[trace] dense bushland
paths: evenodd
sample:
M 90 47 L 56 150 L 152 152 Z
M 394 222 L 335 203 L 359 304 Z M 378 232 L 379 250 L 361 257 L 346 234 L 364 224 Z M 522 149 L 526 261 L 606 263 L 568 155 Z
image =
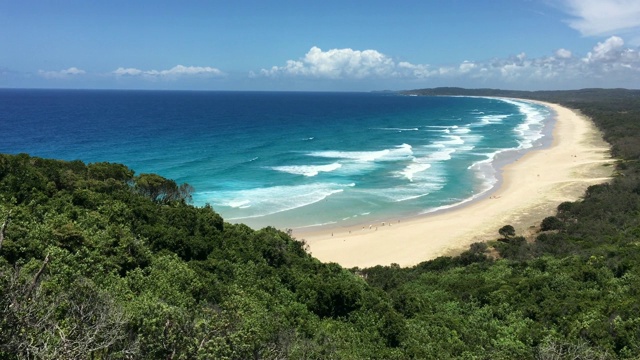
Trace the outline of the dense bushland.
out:
M 139 174 L 120 164 L 68 162 L 35 158 L 27 155 L 0 155 L 0 359 L 336 359 L 477 358 L 481 359 L 636 358 L 640 355 L 640 112 L 640 91 L 595 89 L 563 92 L 507 92 L 495 90 L 448 89 L 415 90 L 424 95 L 487 95 L 521 97 L 552 101 L 577 109 L 591 117 L 604 134 L 619 160 L 617 177 L 609 184 L 591 186 L 581 201 L 559 205 L 558 212 L 545 219 L 534 242 L 505 230 L 490 244 L 476 244 L 458 257 L 442 257 L 407 269 L 396 266 L 346 270 L 335 264 L 322 264 L 305 251 L 305 243 L 271 227 L 255 231 L 246 226 L 226 223 L 210 206 L 199 208 L 189 205 L 191 187 L 151 174 Z
M 105 163 L 89 164 L 40 159 L 23 155 L 0 155 L 0 224 L 0 358 L 39 358 L 62 359 L 99 358 L 310 358 L 394 356 L 405 321 L 393 308 L 387 295 L 335 264 L 323 264 L 307 254 L 302 243 L 272 228 L 254 231 L 243 225 L 228 224 L 208 206 L 197 208 L 187 204 L 190 188 L 148 173 L 134 176 L 134 172 L 122 165 Z

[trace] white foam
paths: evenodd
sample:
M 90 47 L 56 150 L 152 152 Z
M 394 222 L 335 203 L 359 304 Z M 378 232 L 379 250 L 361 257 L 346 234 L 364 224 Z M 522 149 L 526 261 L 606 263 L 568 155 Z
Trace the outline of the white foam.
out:
M 463 134 L 467 134 L 471 132 L 470 125 L 468 124 L 461 127 L 457 125 L 446 126 L 434 125 L 429 125 L 424 127 L 428 129 L 424 131 L 429 131 L 442 132 L 448 134 L 453 134 L 451 133 L 458 135 Z
M 279 186 L 232 191 L 234 190 L 202 193 L 213 206 L 226 207 L 243 210 L 234 217 L 230 217 L 229 220 L 237 220 L 260 217 L 298 208 L 309 205 L 323 200 L 335 194 L 341 193 L 347 188 L 355 186 L 355 183 L 346 184 L 330 183 L 316 183 L 296 186 Z
M 452 131 L 456 134 L 467 134 L 471 132 L 471 129 L 467 126 L 460 128 L 456 127 L 454 131 Z
M 392 131 L 402 132 L 403 131 L 419 131 L 419 128 L 373 128 L 372 130 Z
M 341 176 L 361 175 L 366 173 L 372 171 L 378 167 L 378 163 L 372 161 L 370 162 L 353 161 L 347 160 L 341 160 L 342 167 L 340 168 L 339 172 Z
M 507 99 L 500 99 L 503 101 L 517 106 L 519 110 L 525 117 L 524 122 L 518 125 L 514 130 L 518 137 L 518 140 L 520 144 L 520 148 L 526 149 L 531 148 L 536 141 L 545 136 L 542 131 L 544 126 L 544 121 L 549 114 L 547 109 L 543 107 L 536 108 L 533 104 L 523 101 L 519 101 Z
M 516 149 L 502 149 L 486 154 L 477 154 L 480 155 L 484 155 L 486 158 L 482 160 L 475 162 L 466 169 L 475 172 L 477 179 L 481 181 L 481 189 L 475 196 L 467 200 L 472 200 L 483 194 L 492 188 L 498 183 L 498 179 L 494 163 L 497 156 L 502 153 L 513 151 Z
M 248 200 L 239 200 L 235 201 L 230 201 L 227 205 L 233 208 L 246 208 L 250 207 L 250 201 Z
M 300 225 L 299 229 L 310 228 L 315 227 L 319 227 L 336 224 L 338 222 L 334 221 L 329 221 L 331 222 L 319 223 L 309 225 L 301 226 Z
M 400 198 L 393 201 L 397 202 L 400 202 L 417 199 L 423 197 L 427 196 L 431 193 L 425 193 L 421 194 L 415 195 L 404 197 L 406 198 Z
M 426 125 L 423 127 L 430 129 L 435 129 L 440 131 L 444 131 L 444 130 L 452 128 L 452 126 L 450 125 Z
M 488 159 L 477 162 L 470 166 L 469 169 L 474 168 L 477 172 L 477 176 L 482 182 L 479 190 L 473 196 L 460 200 L 454 202 L 454 203 L 425 210 L 421 214 L 431 213 L 456 207 L 474 200 L 482 196 L 493 188 L 497 182 L 497 178 L 495 176 L 495 171 L 492 166 L 493 159 L 497 153 L 490 154 Z
M 455 135 L 447 135 L 443 137 L 450 140 L 443 140 L 435 142 L 438 144 L 449 145 L 461 145 L 465 143 L 461 136 Z
M 411 145 L 407 144 L 403 144 L 391 149 L 387 149 L 376 151 L 318 151 L 309 153 L 308 156 L 348 160 L 359 162 L 390 161 L 405 160 L 410 158 L 413 154 Z
M 480 123 L 476 124 L 476 126 L 480 126 L 492 124 L 498 124 L 502 123 L 504 119 L 508 118 L 511 115 L 485 115 L 478 118 L 480 119 Z
M 432 193 L 441 189 L 444 185 L 444 181 L 441 177 L 434 175 L 428 177 L 419 182 L 411 183 L 405 186 L 398 186 L 390 188 L 380 189 L 368 189 L 360 190 L 363 194 L 371 195 L 383 198 L 393 202 L 402 202 L 416 199 L 427 196 Z
M 461 126 L 454 125 L 452 126 L 441 127 L 447 130 L 453 130 L 454 134 L 443 134 L 440 140 L 437 140 L 430 144 L 420 147 L 414 154 L 413 162 L 405 167 L 402 171 L 397 172 L 398 175 L 407 179 L 411 182 L 413 182 L 417 174 L 421 173 L 430 169 L 433 164 L 445 161 L 452 159 L 454 153 L 458 152 L 461 153 L 470 151 L 474 149 L 475 145 L 483 136 L 473 134 L 469 125 Z
M 399 174 L 407 179 L 411 182 L 413 182 L 417 175 L 430 169 L 433 164 L 451 159 L 453 153 L 457 151 L 452 148 L 448 148 L 441 145 L 440 150 L 431 153 L 423 157 L 415 158 L 412 163 L 405 167 Z
M 430 168 L 432 164 L 415 162 L 406 167 L 406 168 L 399 173 L 410 181 L 414 181 L 413 180 L 415 174 L 426 170 Z
M 309 177 L 317 176 L 321 172 L 331 172 L 341 168 L 342 164 L 335 162 L 334 163 L 323 165 L 308 165 L 286 166 L 281 166 L 271 167 L 271 169 L 278 171 L 292 174 L 297 175 L 301 175 Z
M 374 161 L 382 157 L 387 154 L 390 150 L 372 151 L 364 151 L 360 152 L 352 151 L 320 151 L 312 152 L 308 154 L 309 156 L 338 159 L 358 161 L 366 162 L 367 161 Z
M 413 159 L 413 153 L 412 146 L 408 144 L 404 143 L 404 144 L 398 146 L 394 149 L 389 149 L 389 152 L 380 160 L 387 161 L 395 161 Z

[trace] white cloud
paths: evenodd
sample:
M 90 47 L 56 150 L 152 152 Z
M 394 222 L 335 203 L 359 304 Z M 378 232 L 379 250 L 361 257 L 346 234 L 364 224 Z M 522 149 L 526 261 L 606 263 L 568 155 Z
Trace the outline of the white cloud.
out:
M 399 62 L 397 65 L 398 74 L 401 74 L 406 77 L 412 77 L 420 79 L 421 78 L 425 78 L 441 73 L 437 70 L 431 70 L 429 65 L 420 65 L 412 64 L 408 62 Z
M 162 76 L 180 76 L 184 75 L 191 76 L 197 76 L 204 75 L 219 76 L 224 75 L 222 71 L 216 68 L 210 67 L 204 67 L 188 66 L 178 65 L 168 70 L 163 70 L 157 73 Z
M 597 77 L 609 79 L 610 78 L 617 78 L 624 80 L 635 82 L 635 88 L 640 81 L 640 53 L 636 50 L 624 47 L 624 42 L 620 37 L 613 36 L 603 42 L 599 42 L 582 60 L 582 62 L 587 71 Z
M 113 71 L 112 74 L 119 76 L 140 76 L 148 78 L 156 78 L 175 79 L 179 77 L 189 76 L 192 77 L 218 77 L 226 75 L 221 70 L 211 67 L 206 67 L 188 66 L 179 65 L 167 70 L 142 70 L 134 68 L 125 68 L 121 67 Z
M 461 73 L 466 73 L 476 68 L 478 66 L 474 63 L 469 61 L 464 61 L 461 65 L 460 63 L 459 69 Z
M 609 62 L 619 60 L 621 51 L 623 51 L 624 42 L 621 38 L 616 36 L 612 36 L 605 41 L 604 42 L 600 42 L 594 47 L 592 51 L 588 53 L 585 59 L 588 62 L 602 62 L 600 61 Z
M 570 26 L 586 36 L 598 36 L 634 32 L 640 30 L 640 1 L 636 0 L 564 0 L 567 7 L 568 13 L 575 18 L 567 21 Z
M 381 53 L 375 50 L 369 50 L 359 51 L 348 48 L 344 49 L 332 49 L 325 52 L 319 48 L 314 46 L 309 51 L 301 60 L 288 60 L 285 65 L 280 67 L 276 66 L 269 69 L 262 69 L 261 74 L 267 76 L 290 75 L 298 76 L 299 75 L 316 78 L 340 79 L 345 78 L 360 79 L 372 77 L 378 77 L 382 78 L 392 76 L 396 65 L 392 59 Z
M 563 59 L 568 59 L 572 57 L 572 52 L 566 49 L 563 48 L 559 48 L 561 49 L 556 50 L 555 54 L 556 58 Z
M 565 87 L 571 84 L 589 84 L 586 86 L 612 86 L 612 84 L 627 84 L 624 86 L 640 83 L 640 57 L 638 51 L 624 47 L 624 42 L 620 37 L 612 36 L 606 40 L 598 43 L 583 57 L 576 57 L 571 51 L 564 49 L 559 49 L 552 56 L 529 59 L 523 54 L 509 59 L 495 59 L 482 67 L 484 71 L 473 74 L 485 78 L 512 84 L 539 84 L 542 88 L 552 83 Z
M 38 73 L 41 76 L 48 79 L 61 79 L 87 74 L 84 70 L 79 69 L 76 67 L 71 67 L 65 70 L 55 71 L 49 71 L 39 70 Z
M 125 68 L 121 67 L 111 73 L 120 76 L 135 76 L 140 75 L 144 72 L 143 71 L 138 69 L 132 68 Z

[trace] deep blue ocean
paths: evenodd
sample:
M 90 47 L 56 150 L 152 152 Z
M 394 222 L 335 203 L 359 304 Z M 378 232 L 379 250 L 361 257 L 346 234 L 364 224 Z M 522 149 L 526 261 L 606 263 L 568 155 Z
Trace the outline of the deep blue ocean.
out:
M 503 162 L 547 141 L 551 110 L 540 105 L 516 100 L 467 97 L 424 97 L 382 93 L 238 92 L 43 90 L 4 90 L 0 91 L 0 152 L 69 160 L 79 159 L 88 162 L 108 161 L 126 164 L 138 174 L 152 172 L 194 186 L 194 205 L 210 204 L 228 221 L 245 223 L 255 228 L 271 225 L 281 228 L 303 228 L 323 225 L 342 226 L 407 217 L 461 204 L 488 192 L 499 180 L 497 161 Z

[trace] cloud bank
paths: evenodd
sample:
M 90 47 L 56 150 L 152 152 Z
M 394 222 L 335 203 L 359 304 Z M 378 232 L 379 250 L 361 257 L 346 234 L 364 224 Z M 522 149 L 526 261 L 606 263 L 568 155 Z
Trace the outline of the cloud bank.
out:
M 547 56 L 531 58 L 524 52 L 506 58 L 466 61 L 455 64 L 442 65 L 420 64 L 396 59 L 374 49 L 358 50 L 348 48 L 323 50 L 315 45 L 299 58 L 285 61 L 284 65 L 248 73 L 253 82 L 245 84 L 256 84 L 268 89 L 280 86 L 287 89 L 303 84 L 306 89 L 316 89 L 321 85 L 328 89 L 339 88 L 369 89 L 374 88 L 410 88 L 416 86 L 498 87 L 516 89 L 561 89 L 585 87 L 622 87 L 637 88 L 640 83 L 640 53 L 637 48 L 629 47 L 620 36 L 610 36 L 594 45 L 586 54 L 577 54 L 565 48 L 556 49 Z M 211 82 L 200 80 L 213 79 L 235 80 L 238 84 L 247 79 L 237 74 L 229 75 L 215 67 L 178 65 L 166 70 L 146 70 L 129 67 L 120 67 L 108 73 L 90 73 L 76 67 L 55 71 L 38 71 L 39 78 L 49 81 L 63 81 L 67 84 L 76 79 L 83 81 L 94 79 L 114 87 L 113 79 L 119 79 L 115 86 L 145 86 L 143 82 L 165 81 L 183 85 L 211 87 Z M 9 78 L 10 74 L 0 73 L 3 78 Z M 225 84 L 234 84 L 226 80 Z
M 38 75 L 48 79 L 63 79 L 77 76 L 87 74 L 84 70 L 79 69 L 75 67 L 71 67 L 65 70 L 55 71 L 49 71 L 39 70 Z
M 181 77 L 220 77 L 226 74 L 217 68 L 209 67 L 188 66 L 178 65 L 168 70 L 142 70 L 135 68 L 128 68 L 120 67 L 112 72 L 113 75 L 120 76 L 141 77 L 155 79 L 177 79 Z
M 404 61 L 397 61 L 386 55 L 374 50 L 333 49 L 326 51 L 314 46 L 304 56 L 297 60 L 287 60 L 284 66 L 275 66 L 260 71 L 260 75 L 266 77 L 301 78 L 340 80 L 384 79 L 411 80 L 439 79 L 443 80 L 462 79 L 507 84 L 519 83 L 528 84 L 535 83 L 542 84 L 553 82 L 558 84 L 587 79 L 592 80 L 602 79 L 610 82 L 634 79 L 640 82 L 640 55 L 637 49 L 626 47 L 622 37 L 612 36 L 604 41 L 597 43 L 588 53 L 581 57 L 564 48 L 558 49 L 550 56 L 529 59 L 524 52 L 508 58 L 498 58 L 485 61 L 465 61 L 457 65 L 441 66 L 434 66 L 427 64 L 415 64 Z

